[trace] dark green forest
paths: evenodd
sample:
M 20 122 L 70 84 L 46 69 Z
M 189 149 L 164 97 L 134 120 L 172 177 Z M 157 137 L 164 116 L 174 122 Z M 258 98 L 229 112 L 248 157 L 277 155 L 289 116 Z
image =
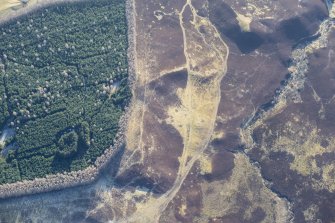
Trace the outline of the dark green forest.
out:
M 105 150 L 111 146 L 119 127 L 118 122 L 131 96 L 128 84 L 127 55 L 127 26 L 124 0 L 97 0 L 85 2 L 66 4 L 45 8 L 0 26 L 0 132 L 2 136 L 9 130 L 15 133 L 1 141 L 0 176 L 0 184 L 32 179 L 50 174 L 84 169 L 93 163 Z

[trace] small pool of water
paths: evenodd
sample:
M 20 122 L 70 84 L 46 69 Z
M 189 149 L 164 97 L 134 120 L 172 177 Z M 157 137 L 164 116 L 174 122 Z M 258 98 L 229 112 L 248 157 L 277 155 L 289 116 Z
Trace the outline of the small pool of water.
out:
M 1 147 L 6 146 L 1 150 L 1 154 L 2 156 L 6 156 L 8 153 L 10 149 L 16 149 L 17 147 L 15 145 L 11 144 L 5 146 L 6 143 L 6 141 L 11 140 L 9 139 L 15 136 L 15 131 L 13 129 L 6 127 L 5 127 L 2 132 L 0 139 L 0 143 Z

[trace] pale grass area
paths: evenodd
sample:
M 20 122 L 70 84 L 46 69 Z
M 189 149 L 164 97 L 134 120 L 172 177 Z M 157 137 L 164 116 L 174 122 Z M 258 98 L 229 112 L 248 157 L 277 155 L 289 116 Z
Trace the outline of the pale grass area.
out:
M 136 211 L 131 217 L 127 217 L 123 222 L 158 222 L 161 215 L 179 191 L 185 179 L 190 172 L 195 162 L 201 158 L 211 139 L 214 131 L 214 125 L 216 120 L 218 107 L 221 98 L 220 84 L 222 79 L 226 73 L 229 48 L 221 38 L 219 33 L 209 19 L 198 16 L 198 15 L 190 0 L 188 0 L 183 7 L 181 12 L 178 12 L 180 25 L 183 33 L 184 45 L 184 52 L 186 59 L 186 65 L 177 70 L 187 69 L 188 73 L 187 86 L 183 89 L 178 89 L 176 93 L 181 104 L 166 107 L 167 111 L 168 117 L 165 121 L 176 129 L 180 134 L 183 139 L 184 144 L 183 151 L 179 159 L 179 167 L 176 179 L 171 189 L 160 197 L 149 197 L 145 202 L 136 204 Z M 127 142 L 138 142 L 141 144 L 143 119 L 135 118 L 132 123 L 131 118 L 129 123 L 130 131 L 127 135 Z M 137 74 L 140 75 L 139 80 L 146 80 L 153 76 L 145 66 L 137 66 Z M 137 65 L 148 62 L 143 60 L 143 54 L 141 57 L 137 57 Z M 187 9 L 191 11 L 192 19 L 186 20 Z M 210 165 L 204 165 L 202 171 L 207 172 L 211 169 Z M 181 207 L 181 213 L 185 212 L 185 207 Z M 205 85 L 200 81 L 206 80 Z M 133 140 L 134 135 L 138 140 Z M 200 31 L 205 29 L 205 33 Z M 173 67 L 173 72 L 177 69 Z M 145 97 L 149 96 L 144 93 Z
M 237 213 L 242 214 L 244 218 L 250 220 L 254 211 L 260 208 L 266 213 L 263 222 L 276 222 L 280 223 L 285 222 L 289 222 L 289 217 L 291 214 L 288 208 L 288 203 L 284 200 L 276 196 L 270 189 L 265 186 L 265 183 L 257 167 L 252 164 L 247 156 L 243 154 L 236 154 L 234 160 L 234 169 L 232 170 L 232 174 L 228 180 L 217 181 L 209 183 L 204 181 L 201 185 L 201 189 L 203 200 L 203 207 L 202 212 L 198 218 L 194 222 L 200 223 L 201 222 L 206 222 L 211 218 L 218 218 L 221 216 L 229 216 Z M 251 205 L 247 205 L 243 213 L 239 213 L 240 206 L 239 197 L 242 195 Z
M 24 4 L 19 0 L 0 0 L 0 13 L 1 13 L 8 10 L 9 9 L 11 9 L 15 7 L 21 6 Z
M 242 31 L 246 32 L 250 32 L 250 25 L 252 21 L 252 18 L 238 13 L 236 11 L 237 17 L 237 19 L 240 27 Z
M 0 24 L 9 20 L 14 19 L 18 17 L 33 11 L 39 8 L 46 7 L 50 5 L 55 4 L 70 2 L 74 2 L 85 1 L 83 0 L 30 0 L 26 3 L 22 3 L 22 1 L 20 0 L 0 0 Z

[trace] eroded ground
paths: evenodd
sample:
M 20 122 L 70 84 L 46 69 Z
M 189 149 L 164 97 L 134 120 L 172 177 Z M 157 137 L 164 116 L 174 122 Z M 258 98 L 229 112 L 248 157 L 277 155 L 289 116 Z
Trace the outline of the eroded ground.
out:
M 110 167 L 102 173 L 100 180 L 93 185 L 40 195 L 2 201 L 0 206 L 2 222 L 23 222 L 30 219 L 34 222 L 95 222 L 246 222 L 333 222 L 335 210 L 334 138 L 335 86 L 333 58 L 334 54 L 334 21 L 330 18 L 325 1 L 267 1 L 177 0 L 163 1 L 143 0 L 134 2 L 136 38 L 134 100 L 127 133 L 125 150 L 111 162 Z

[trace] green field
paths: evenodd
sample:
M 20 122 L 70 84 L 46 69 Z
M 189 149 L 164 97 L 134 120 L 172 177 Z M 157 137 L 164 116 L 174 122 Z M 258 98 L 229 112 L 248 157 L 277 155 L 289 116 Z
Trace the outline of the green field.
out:
M 118 123 L 131 96 L 127 80 L 128 76 L 127 63 L 127 27 L 125 7 L 125 0 L 95 0 L 95 1 L 67 4 L 42 9 L 19 19 L 3 25 L 0 29 L 0 129 L 1 135 L 7 134 L 0 143 L 1 154 L 0 163 L 0 184 L 42 177 L 48 174 L 84 169 L 90 165 L 111 145 L 119 128 Z

